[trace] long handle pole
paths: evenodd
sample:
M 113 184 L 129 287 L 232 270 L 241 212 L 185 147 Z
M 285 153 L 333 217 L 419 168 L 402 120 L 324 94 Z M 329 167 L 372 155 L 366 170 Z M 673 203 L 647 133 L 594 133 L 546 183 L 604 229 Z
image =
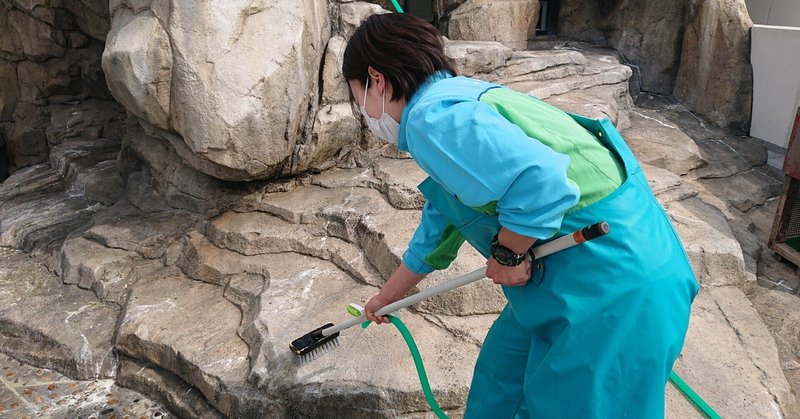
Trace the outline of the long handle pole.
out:
M 486 267 L 482 267 L 433 287 L 427 288 L 419 292 L 383 307 L 376 312 L 376 316 L 382 316 L 417 303 L 421 301 L 484 278 L 486 273 Z M 534 259 L 538 259 L 606 234 L 611 230 L 607 222 L 600 222 L 563 236 L 542 245 L 536 246 L 531 249 Z M 335 333 L 366 321 L 366 317 L 362 315 L 344 321 L 322 330 L 323 336 L 329 336 Z

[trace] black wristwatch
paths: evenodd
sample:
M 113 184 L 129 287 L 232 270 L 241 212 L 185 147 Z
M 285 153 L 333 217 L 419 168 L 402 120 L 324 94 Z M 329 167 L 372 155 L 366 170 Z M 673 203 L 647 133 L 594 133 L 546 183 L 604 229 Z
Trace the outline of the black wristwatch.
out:
M 523 262 L 528 254 L 528 252 L 525 252 L 518 254 L 514 252 L 510 249 L 498 243 L 498 235 L 495 235 L 492 240 L 490 251 L 491 255 L 500 265 L 509 266 L 517 266 Z

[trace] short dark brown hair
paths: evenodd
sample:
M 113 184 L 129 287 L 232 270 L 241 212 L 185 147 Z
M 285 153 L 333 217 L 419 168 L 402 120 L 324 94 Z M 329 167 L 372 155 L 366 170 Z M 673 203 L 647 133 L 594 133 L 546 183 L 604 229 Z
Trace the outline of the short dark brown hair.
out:
M 456 75 L 456 70 L 444 54 L 443 44 L 438 30 L 426 21 L 409 14 L 389 13 L 372 15 L 365 19 L 355 31 L 348 43 L 344 53 L 342 72 L 347 80 L 358 80 L 363 84 L 368 76 L 368 67 L 371 66 L 385 76 L 391 84 L 393 91 L 391 100 L 397 100 L 403 97 L 407 102 L 419 86 L 433 73 L 444 70 Z

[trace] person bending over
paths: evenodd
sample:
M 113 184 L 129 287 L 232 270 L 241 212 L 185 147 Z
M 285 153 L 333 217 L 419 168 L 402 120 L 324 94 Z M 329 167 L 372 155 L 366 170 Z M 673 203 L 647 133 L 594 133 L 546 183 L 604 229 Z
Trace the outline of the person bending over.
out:
M 610 122 L 571 115 L 532 97 L 496 84 L 459 76 L 445 55 L 439 32 L 427 22 L 407 14 L 371 15 L 355 31 L 345 49 L 342 72 L 371 132 L 409 154 L 429 176 L 419 187 L 426 198 L 420 222 L 397 269 L 364 308 L 369 319 L 382 324 L 388 320 L 373 313 L 402 297 L 430 272 L 448 267 L 465 240 L 487 258 L 487 276 L 501 286 L 508 302 L 484 339 L 475 367 L 464 418 L 658 418 L 664 416 L 664 392 L 667 378 L 684 342 L 692 301 L 699 288 L 676 232 L 654 196 L 632 152 Z M 612 231 L 605 236 L 534 261 L 526 252 L 536 242 L 543 242 L 603 220 L 609 223 Z

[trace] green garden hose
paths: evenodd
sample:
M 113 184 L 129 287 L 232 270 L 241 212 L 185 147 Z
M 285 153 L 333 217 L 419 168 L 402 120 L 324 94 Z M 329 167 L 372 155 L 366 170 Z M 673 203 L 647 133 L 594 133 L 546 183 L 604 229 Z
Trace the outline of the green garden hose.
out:
M 398 330 L 404 339 L 410 351 L 415 364 L 424 395 L 432 411 L 436 414 L 439 419 L 449 419 L 447 415 L 442 411 L 435 399 L 430 387 L 425 370 L 422 359 L 417 346 L 410 332 L 401 320 L 395 316 L 387 315 L 388 319 Z M 362 328 L 366 328 L 371 322 L 367 321 L 362 324 Z
M 390 322 L 398 329 L 405 341 L 410 351 L 415 364 L 424 395 L 432 411 L 441 419 L 449 419 L 447 415 L 443 412 L 437 403 L 432 393 L 418 348 L 409 330 L 399 318 L 394 316 L 388 315 Z M 722 419 L 720 415 L 707 403 L 679 376 L 672 370 L 668 378 L 675 386 L 680 391 L 691 401 L 702 414 L 711 419 Z M 372 321 L 367 321 L 362 323 L 362 328 L 366 328 Z
M 678 389 L 706 416 L 711 419 L 721 419 L 721 416 L 716 412 L 676 373 L 672 370 L 668 378 L 675 386 Z
M 403 9 L 401 7 L 397 1 L 398 0 L 392 0 L 392 4 L 393 4 L 395 8 L 398 13 L 404 13 Z

